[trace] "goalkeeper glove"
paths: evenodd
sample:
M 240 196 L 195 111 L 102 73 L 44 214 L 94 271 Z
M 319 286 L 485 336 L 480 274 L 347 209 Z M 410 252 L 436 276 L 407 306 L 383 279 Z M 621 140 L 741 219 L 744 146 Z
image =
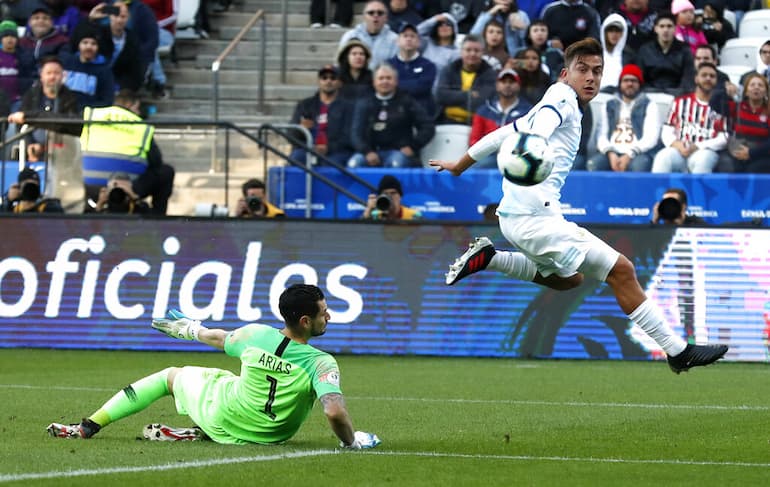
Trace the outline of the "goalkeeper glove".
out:
M 152 324 L 153 328 L 173 338 L 188 340 L 197 340 L 199 331 L 203 328 L 200 321 L 190 319 L 185 316 L 178 310 L 170 310 L 168 313 L 169 318 L 163 318 L 153 319 Z
M 377 435 L 372 433 L 368 433 L 361 431 L 356 431 L 354 434 L 354 440 L 352 444 L 346 445 L 341 442 L 340 445 L 342 448 L 355 449 L 370 449 L 375 447 L 379 445 L 381 441 Z

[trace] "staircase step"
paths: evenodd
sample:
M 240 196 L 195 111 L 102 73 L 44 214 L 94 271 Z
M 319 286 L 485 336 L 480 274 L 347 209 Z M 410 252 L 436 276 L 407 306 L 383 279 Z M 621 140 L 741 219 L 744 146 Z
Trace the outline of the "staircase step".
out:
M 287 57 L 286 62 L 287 70 L 291 70 L 317 72 L 320 67 L 325 64 L 331 63 L 331 60 L 312 56 L 298 56 L 296 57 Z M 236 70 L 259 70 L 262 61 L 260 56 L 244 56 L 232 55 L 223 62 L 222 67 L 227 69 Z M 217 56 L 204 54 L 197 57 L 193 65 L 198 68 L 210 70 L 213 62 Z M 278 56 L 273 57 L 268 53 L 265 62 L 266 70 L 279 70 L 281 67 L 281 60 Z
M 288 100 L 295 102 L 312 95 L 316 90 L 316 86 L 272 85 L 266 85 L 264 95 L 266 100 L 270 99 L 270 102 Z M 259 90 L 256 82 L 245 85 L 229 84 L 225 86 L 219 85 L 219 100 L 238 100 L 242 102 L 257 101 L 259 94 Z M 186 84 L 174 86 L 173 97 L 183 99 L 209 99 L 213 97 L 214 91 L 211 84 Z
M 295 41 L 287 42 L 287 57 L 297 57 L 308 56 L 326 59 L 330 62 L 335 59 L 338 48 L 337 42 Z M 178 59 L 192 59 L 200 55 L 211 55 L 216 56 L 225 51 L 230 41 L 224 40 L 209 40 L 205 42 L 195 43 L 187 42 L 179 45 L 176 50 Z M 247 55 L 257 56 L 261 55 L 262 45 L 260 41 L 242 41 L 236 45 L 231 52 L 231 56 Z M 278 56 L 283 48 L 280 42 L 269 41 L 266 45 L 266 55 Z
M 213 80 L 212 72 L 208 69 L 202 69 L 191 67 L 180 67 L 178 68 L 166 68 L 165 71 L 171 85 L 180 84 L 211 84 Z M 237 84 L 242 83 L 246 80 L 252 80 L 256 82 L 260 74 L 260 70 L 245 70 L 223 69 L 219 71 L 219 81 L 221 85 Z M 287 72 L 287 79 L 285 84 L 290 85 L 309 86 L 314 87 L 317 85 L 317 74 L 315 70 L 313 71 L 291 71 Z M 279 70 L 265 71 L 265 80 L 266 84 L 284 84 L 281 78 Z
M 346 29 L 331 29 L 327 28 L 319 29 L 312 29 L 306 26 L 300 27 L 291 27 L 287 29 L 287 38 L 294 42 L 334 42 L 338 43 Z M 234 38 L 240 31 L 241 27 L 227 26 L 222 26 L 218 28 L 218 39 L 228 41 Z M 279 42 L 282 37 L 282 29 L 279 24 L 269 24 L 266 30 L 266 38 L 270 41 L 274 41 Z M 245 41 L 260 41 L 261 35 L 259 26 L 257 25 L 248 32 L 243 39 Z M 209 39 L 200 42 L 209 42 L 213 40 Z

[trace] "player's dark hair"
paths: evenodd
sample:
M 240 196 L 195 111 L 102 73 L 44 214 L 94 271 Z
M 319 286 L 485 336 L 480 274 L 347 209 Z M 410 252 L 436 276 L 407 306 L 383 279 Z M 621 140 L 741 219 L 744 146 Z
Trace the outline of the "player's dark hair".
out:
M 586 38 L 572 44 L 565 50 L 564 59 L 564 66 L 569 67 L 574 59 L 590 56 L 598 56 L 603 59 L 603 52 L 601 44 L 596 39 L 590 38 Z
M 288 328 L 293 328 L 298 326 L 300 317 L 307 315 L 313 317 L 319 313 L 320 309 L 318 302 L 324 299 L 324 295 L 320 288 L 314 285 L 304 284 L 294 284 L 286 289 L 279 298 L 279 310 Z

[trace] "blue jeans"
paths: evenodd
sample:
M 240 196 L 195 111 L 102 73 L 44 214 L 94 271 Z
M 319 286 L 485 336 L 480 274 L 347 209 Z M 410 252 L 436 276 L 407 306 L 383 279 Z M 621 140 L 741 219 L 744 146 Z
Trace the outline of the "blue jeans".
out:
M 632 158 L 625 172 L 650 172 L 652 165 L 652 159 L 648 154 L 644 153 Z M 609 157 L 605 154 L 598 153 L 590 158 L 587 163 L 587 171 L 611 171 Z
M 680 154 L 678 150 L 672 147 L 666 147 L 659 151 L 654 159 L 651 172 L 656 173 L 672 173 L 677 172 L 684 173 L 703 174 L 712 173 L 719 159 L 719 154 L 715 151 L 708 149 L 701 149 L 697 150 L 686 159 Z
M 151 70 L 152 79 L 161 85 L 165 85 L 167 81 L 167 78 L 163 69 L 159 54 L 156 49 L 154 62 L 152 63 Z M 173 46 L 174 42 L 174 37 L 172 33 L 163 28 L 159 27 L 159 41 L 158 48 L 162 47 Z
M 412 159 L 404 154 L 399 150 L 379 150 L 381 151 L 376 151 L 380 159 L 380 165 L 376 167 L 399 168 L 406 168 L 413 167 L 414 163 Z M 353 168 L 370 167 L 366 160 L 366 155 L 361 153 L 355 153 L 347 162 L 348 167 Z

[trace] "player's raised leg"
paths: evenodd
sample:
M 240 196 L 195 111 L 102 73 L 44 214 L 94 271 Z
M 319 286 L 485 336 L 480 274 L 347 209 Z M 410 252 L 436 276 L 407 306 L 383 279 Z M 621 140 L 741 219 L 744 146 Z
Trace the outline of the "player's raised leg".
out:
M 451 285 L 468 276 L 488 268 L 504 273 L 510 277 L 526 281 L 533 281 L 537 274 L 537 268 L 534 262 L 520 252 L 497 251 L 488 237 L 482 236 L 474 239 L 469 245 L 468 250 L 451 264 L 446 276 L 446 284 Z

